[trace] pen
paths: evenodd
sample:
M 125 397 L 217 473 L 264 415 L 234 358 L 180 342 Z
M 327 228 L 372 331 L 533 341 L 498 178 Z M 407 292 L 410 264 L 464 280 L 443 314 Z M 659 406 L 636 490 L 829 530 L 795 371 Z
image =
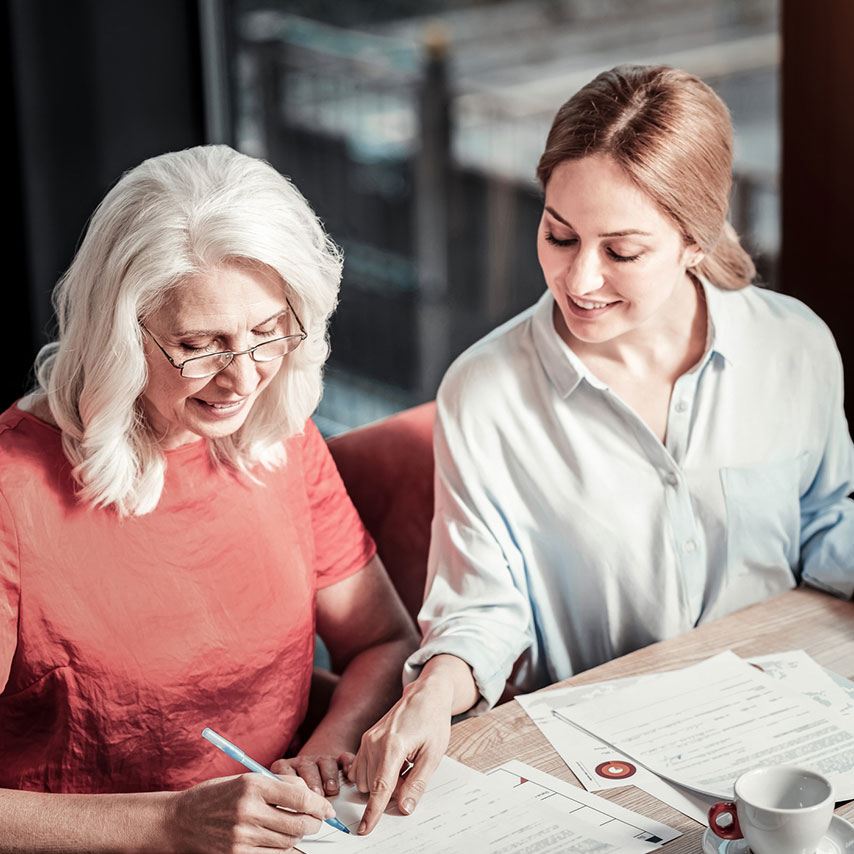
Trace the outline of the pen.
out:
M 202 733 L 203 737 L 232 758 L 254 772 L 279 780 L 278 776 L 250 757 L 246 753 L 210 728 L 205 728 Z M 345 833 L 350 833 L 349 829 L 337 817 L 323 819 L 331 826 Z

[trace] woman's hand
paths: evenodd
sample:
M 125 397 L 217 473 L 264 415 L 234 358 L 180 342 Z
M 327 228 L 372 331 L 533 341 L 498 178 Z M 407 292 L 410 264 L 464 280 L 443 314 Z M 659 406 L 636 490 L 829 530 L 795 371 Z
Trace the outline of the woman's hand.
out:
M 404 688 L 403 696 L 377 723 L 363 735 L 359 749 L 351 763 L 345 754 L 341 759 L 344 770 L 360 791 L 370 795 L 358 832 L 362 834 L 371 833 L 395 792 L 401 812 L 408 814 L 413 811 L 446 750 L 450 734 L 450 724 L 454 703 L 454 682 L 440 672 L 427 673 L 426 668 L 421 677 Z
M 344 761 L 351 762 L 353 754 L 347 753 L 337 757 L 324 754 L 301 754 L 295 757 L 277 760 L 271 767 L 272 772 L 282 776 L 290 776 L 295 775 L 303 779 L 310 789 L 319 794 L 334 798 L 339 792 L 339 768 L 344 768 Z
M 231 777 L 214 779 L 174 794 L 167 826 L 168 837 L 174 842 L 173 850 L 182 852 L 203 851 L 208 854 L 245 854 L 262 849 L 268 854 L 272 851 L 290 851 L 304 835 L 318 832 L 322 819 L 332 817 L 335 811 L 323 796 L 310 790 L 302 778 L 294 775 L 277 781 L 259 774 L 249 773 Z

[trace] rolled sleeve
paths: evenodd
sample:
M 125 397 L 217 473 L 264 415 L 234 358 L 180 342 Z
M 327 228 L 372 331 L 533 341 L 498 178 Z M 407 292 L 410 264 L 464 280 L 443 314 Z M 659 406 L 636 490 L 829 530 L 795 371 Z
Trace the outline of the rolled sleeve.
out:
M 465 422 L 458 409 L 460 395 L 454 395 L 455 381 L 447 379 L 439 393 L 435 434 L 436 500 L 427 577 L 427 594 L 418 619 L 424 637 L 421 648 L 406 661 L 403 681 L 413 681 L 426 661 L 438 654 L 453 654 L 469 664 L 482 699 L 473 710 L 484 711 L 497 702 L 520 654 L 532 644 L 534 637 L 530 600 L 511 570 L 507 552 L 513 550 L 512 538 L 502 522 L 502 513 L 489 496 L 489 482 L 479 463 L 490 456 L 481 434 L 477 449 L 465 437 Z

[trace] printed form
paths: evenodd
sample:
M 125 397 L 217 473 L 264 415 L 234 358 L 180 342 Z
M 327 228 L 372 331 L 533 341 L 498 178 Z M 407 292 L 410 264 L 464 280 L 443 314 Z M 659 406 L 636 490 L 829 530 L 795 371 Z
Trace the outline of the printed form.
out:
M 324 824 L 317 834 L 305 837 L 296 847 L 305 854 L 369 851 L 373 854 L 435 854 L 438 850 L 450 854 L 475 854 L 482 851 L 491 854 L 645 854 L 658 848 L 659 844 L 629 832 L 626 821 L 604 826 L 540 802 L 534 790 L 524 796 L 501 782 L 479 773 L 445 756 L 413 814 L 406 817 L 391 806 L 370 835 L 361 837 L 355 834 L 367 800 L 350 783 L 342 786 L 341 794 L 332 801 L 337 817 L 353 831 L 347 835 Z
M 854 797 L 854 733 L 848 716 L 786 686 L 786 679 L 769 659 L 765 666 L 777 674 L 765 673 L 728 651 L 686 669 L 658 675 L 648 686 L 642 682 L 585 703 L 556 710 L 559 715 L 610 744 L 658 774 L 681 785 L 718 798 L 731 798 L 733 781 L 746 770 L 764 764 L 798 764 L 810 766 L 832 779 L 837 800 Z
M 639 839 L 661 845 L 681 835 L 681 831 L 627 809 L 517 760 L 512 760 L 488 772 L 488 776 L 505 786 L 514 789 L 518 797 L 535 798 L 559 811 L 573 814 L 598 827 L 607 827 L 624 835 L 626 840 Z
M 643 684 L 649 691 L 660 672 L 584 685 L 560 687 L 519 696 L 515 698 L 586 789 L 592 792 L 632 784 L 704 825 L 708 810 L 716 799 L 673 784 L 643 767 L 637 760 L 633 762 L 607 743 L 574 725 L 554 711 L 607 696 L 630 686 Z M 820 666 L 803 649 L 750 657 L 750 662 L 791 690 L 796 691 L 834 713 L 849 719 L 854 725 L 854 682 Z
M 660 674 L 653 674 L 579 686 L 566 687 L 519 696 L 515 698 L 554 748 L 587 791 L 591 792 L 632 785 L 641 789 L 699 823 L 706 824 L 708 811 L 716 799 L 699 795 L 665 780 L 596 737 L 586 732 L 554 712 L 599 697 L 606 696 L 644 679 L 647 686 Z

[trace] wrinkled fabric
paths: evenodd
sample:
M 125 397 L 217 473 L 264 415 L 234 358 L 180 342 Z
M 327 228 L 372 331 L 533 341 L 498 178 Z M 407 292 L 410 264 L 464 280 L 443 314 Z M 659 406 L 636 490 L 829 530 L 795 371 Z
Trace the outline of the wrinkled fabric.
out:
M 58 431 L 14 406 L 0 418 L 0 787 L 56 792 L 121 792 L 182 789 L 212 777 L 241 773 L 241 767 L 200 737 L 203 727 L 212 727 L 266 766 L 283 755 L 305 713 L 313 661 L 315 592 L 357 572 L 376 551 L 347 495 L 322 438 L 309 420 L 302 435 L 288 439 L 286 467 L 257 473 L 260 483 L 211 464 L 204 440 L 170 451 L 162 500 L 150 515 L 120 520 L 112 510 L 94 508 L 78 502 Z
M 807 582 L 843 598 L 854 594 L 854 503 L 847 496 L 854 488 L 854 449 L 843 412 L 841 360 L 829 330 L 807 307 L 792 298 L 754 287 L 726 292 L 704 283 L 709 318 L 706 350 L 699 363 L 676 381 L 670 401 L 665 443 L 560 340 L 553 323 L 554 299 L 547 291 L 538 304 L 474 345 L 452 365 L 438 393 L 435 445 L 436 503 L 428 568 L 428 593 L 419 617 L 425 641 L 407 662 L 406 679 L 414 678 L 425 661 L 442 652 L 456 655 L 471 664 L 484 708 L 498 700 L 508 678 L 517 692 L 533 690 Z

